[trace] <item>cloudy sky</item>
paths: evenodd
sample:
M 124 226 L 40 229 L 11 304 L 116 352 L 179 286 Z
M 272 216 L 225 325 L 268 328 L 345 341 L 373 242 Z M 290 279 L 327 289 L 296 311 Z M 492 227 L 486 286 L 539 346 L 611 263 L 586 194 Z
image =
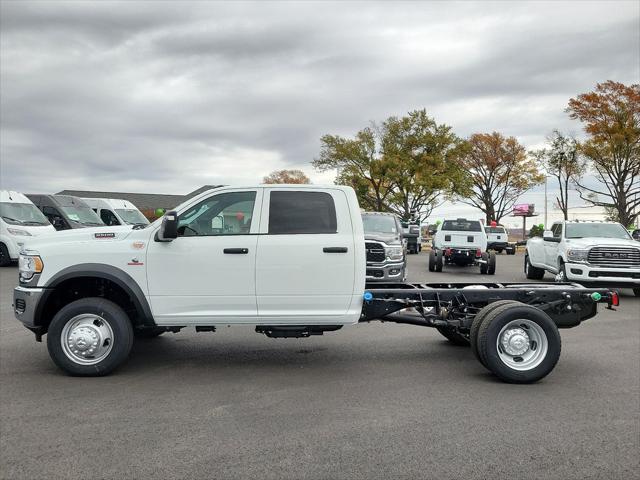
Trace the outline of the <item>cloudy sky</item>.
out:
M 275 168 L 301 168 L 317 183 L 331 183 L 333 175 L 316 173 L 309 164 L 318 153 L 322 133 L 350 135 L 372 121 L 424 107 L 440 122 L 447 122 L 460 136 L 496 130 L 516 137 L 529 148 L 539 147 L 554 127 L 581 135 L 581 127 L 564 113 L 568 99 L 608 79 L 634 84 L 640 77 L 640 3 L 636 1 L 501 2 L 271 2 L 249 3 L 199 2 L 21 2 L 1 1 L 0 76 L 0 182 L 3 189 L 50 192 L 66 189 L 85 189 L 177 193 L 185 193 L 205 184 L 254 184 Z

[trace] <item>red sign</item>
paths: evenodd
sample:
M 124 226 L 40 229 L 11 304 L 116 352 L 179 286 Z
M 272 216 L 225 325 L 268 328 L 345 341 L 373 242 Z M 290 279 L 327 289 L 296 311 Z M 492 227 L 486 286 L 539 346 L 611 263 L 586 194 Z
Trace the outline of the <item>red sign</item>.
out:
M 514 216 L 530 216 L 534 214 L 535 209 L 535 205 L 533 204 L 517 204 L 519 205 L 514 205 L 512 212 L 513 217 Z

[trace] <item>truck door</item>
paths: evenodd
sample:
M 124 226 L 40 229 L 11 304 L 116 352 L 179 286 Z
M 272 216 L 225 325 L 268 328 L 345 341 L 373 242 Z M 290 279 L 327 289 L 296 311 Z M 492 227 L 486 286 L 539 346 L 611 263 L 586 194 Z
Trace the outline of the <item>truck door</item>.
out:
M 228 190 L 212 195 L 179 213 L 178 237 L 170 242 L 158 242 L 151 239 L 147 253 L 147 279 L 152 312 L 157 323 L 166 325 L 213 324 L 229 321 L 236 323 L 255 323 L 257 313 L 255 283 L 255 264 L 262 188 L 252 189 Z
M 551 231 L 553 234 L 552 239 L 544 240 L 545 260 L 546 265 L 554 270 L 557 270 L 557 261 L 558 255 L 559 245 L 562 235 L 562 223 L 556 223 L 552 225 Z
M 261 223 L 261 234 L 258 239 L 258 254 L 256 264 L 256 290 L 260 323 L 284 324 L 337 323 L 353 321 L 345 317 L 351 304 L 354 289 L 355 267 L 354 235 L 347 197 L 343 191 L 335 189 L 316 189 L 312 190 L 273 187 L 265 190 Z

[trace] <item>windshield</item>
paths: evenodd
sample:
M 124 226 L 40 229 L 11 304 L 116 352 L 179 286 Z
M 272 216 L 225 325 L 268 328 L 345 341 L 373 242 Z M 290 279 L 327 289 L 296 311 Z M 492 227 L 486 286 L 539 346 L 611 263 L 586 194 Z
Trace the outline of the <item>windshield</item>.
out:
M 615 223 L 585 223 L 575 224 L 567 223 L 565 237 L 571 239 L 587 237 L 615 238 L 628 240 L 630 237 L 626 229 L 622 225 Z
M 105 224 L 102 221 L 92 209 L 87 206 L 76 205 L 72 206 L 61 206 L 60 208 L 65 214 L 67 218 L 73 222 L 89 226 L 101 226 Z
M 41 226 L 50 225 L 49 221 L 46 218 L 35 205 L 24 203 L 2 202 L 0 205 L 0 214 L 6 223 L 14 225 Z
M 118 216 L 128 224 L 134 225 L 138 225 L 140 224 L 145 225 L 150 224 L 146 217 L 143 216 L 142 213 L 135 209 L 114 209 Z
M 479 221 L 476 221 L 460 219 L 461 220 L 445 220 L 442 225 L 442 231 L 455 231 L 474 232 L 478 232 L 482 231 L 481 226 Z
M 397 225 L 394 217 L 383 215 L 364 215 L 362 216 L 365 233 L 374 233 L 397 234 Z
M 486 233 L 495 234 L 501 234 L 506 233 L 504 227 L 485 227 Z

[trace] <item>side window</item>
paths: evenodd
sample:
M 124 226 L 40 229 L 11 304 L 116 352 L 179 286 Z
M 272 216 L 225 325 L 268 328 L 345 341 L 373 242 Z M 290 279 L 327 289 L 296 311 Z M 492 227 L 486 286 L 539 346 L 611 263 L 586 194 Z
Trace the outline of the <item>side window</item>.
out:
M 57 229 L 68 228 L 67 222 L 56 209 L 52 207 L 44 206 L 42 209 L 42 213 L 46 216 L 50 223 Z
M 178 217 L 178 236 L 203 236 L 226 235 L 236 235 L 249 234 L 251 225 L 256 195 L 256 191 L 232 192 L 212 196 L 187 210 Z
M 119 225 L 120 223 L 114 213 L 109 210 L 105 209 L 101 209 L 100 213 L 100 217 L 104 223 L 108 226 Z
M 330 194 L 322 192 L 286 191 L 272 191 L 270 195 L 268 234 L 332 234 L 337 232 L 337 221 L 334 200 Z
M 559 223 L 552 226 L 552 228 L 553 236 L 557 238 L 561 237 L 562 231 L 562 225 L 563 224 Z

